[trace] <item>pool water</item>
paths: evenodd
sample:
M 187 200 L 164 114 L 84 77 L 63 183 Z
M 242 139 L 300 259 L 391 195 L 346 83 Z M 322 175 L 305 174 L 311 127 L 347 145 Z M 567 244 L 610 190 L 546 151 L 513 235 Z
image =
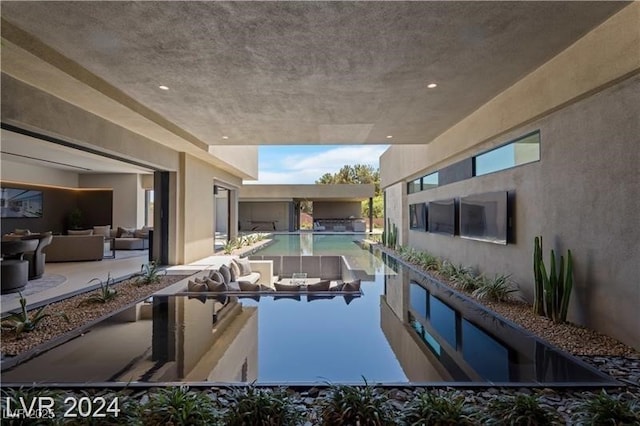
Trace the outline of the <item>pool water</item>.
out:
M 81 336 L 14 367 L 3 371 L 2 378 L 5 383 L 55 382 L 61 383 L 112 382 L 316 383 L 435 383 L 446 382 L 512 384 L 563 384 L 600 385 L 615 384 L 613 380 L 589 366 L 551 347 L 504 321 L 497 318 L 447 287 L 385 255 L 364 250 L 353 235 L 327 236 L 312 236 L 310 249 L 313 254 L 335 254 L 338 247 L 368 268 L 362 286 L 363 294 L 358 297 L 347 295 L 300 296 L 296 299 L 263 294 L 259 297 L 213 296 L 194 297 L 183 295 L 154 297 L 153 304 L 143 309 L 149 314 L 135 321 L 122 315 L 103 321 Z M 273 254 L 290 254 L 275 251 L 278 242 L 267 249 Z M 286 238 L 289 249 L 296 244 L 296 238 Z

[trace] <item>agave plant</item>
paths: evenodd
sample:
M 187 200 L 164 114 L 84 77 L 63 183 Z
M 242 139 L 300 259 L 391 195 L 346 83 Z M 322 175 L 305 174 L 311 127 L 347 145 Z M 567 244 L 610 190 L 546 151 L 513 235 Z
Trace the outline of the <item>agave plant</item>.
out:
M 484 277 L 475 273 L 473 270 L 474 269 L 461 265 L 451 267 L 451 272 L 450 281 L 452 286 L 460 290 L 472 292 L 480 287 L 483 282 Z
M 158 265 L 156 261 L 151 262 L 141 266 L 141 271 L 138 277 L 136 278 L 135 283 L 139 285 L 152 284 L 160 282 L 161 276 L 166 275 L 166 270 L 161 272 Z
M 257 426 L 284 425 L 296 425 L 301 424 L 303 412 L 299 407 L 295 405 L 285 390 L 256 389 L 253 385 L 248 387 L 234 388 L 225 398 L 228 402 L 226 409 L 222 417 L 222 424 L 229 426 L 236 426 L 253 425 Z
M 448 392 L 442 395 L 427 391 L 422 393 L 407 404 L 402 411 L 401 423 L 407 425 L 440 425 L 444 426 L 467 425 L 475 424 L 473 417 L 473 412 L 469 407 L 465 406 L 465 401 L 464 396 L 458 395 Z
M 236 241 L 234 240 L 227 240 L 223 246 L 223 250 L 224 254 L 231 254 L 236 248 Z
M 577 404 L 574 411 L 573 419 L 577 424 L 586 425 L 640 425 L 640 403 L 631 396 L 628 400 L 622 399 L 628 395 L 623 394 L 616 396 L 609 395 L 603 389 L 602 392 L 594 397 Z
M 485 278 L 482 279 L 478 288 L 471 294 L 481 300 L 488 300 L 501 302 L 509 300 L 511 297 L 511 293 L 518 291 L 513 286 L 510 279 L 510 275 L 496 275 L 493 279 Z
M 87 283 L 89 284 L 96 281 L 101 285 L 98 291 L 87 298 L 81 303 L 106 303 L 117 297 L 117 290 L 111 287 L 112 281 L 113 281 L 110 276 L 109 272 L 106 281 L 103 281 L 98 278 L 94 278 Z
M 144 420 L 144 425 L 204 425 L 215 424 L 217 417 L 217 413 L 210 398 L 205 393 L 190 391 L 187 386 L 182 386 L 178 387 L 170 387 L 164 388 L 157 392 L 151 394 L 147 403 L 140 407 L 141 416 Z
M 537 426 L 548 425 L 561 424 L 556 412 L 549 407 L 543 406 L 535 395 L 517 395 L 515 396 L 495 396 L 489 403 L 484 414 L 482 423 L 489 425 Z
M 363 425 L 378 426 L 394 424 L 396 415 L 387 395 L 384 393 L 368 385 L 365 380 L 365 386 L 332 385 L 330 392 L 321 403 L 320 414 L 322 424 L 327 425 Z
M 22 332 L 29 332 L 34 331 L 45 318 L 52 316 L 58 316 L 69 322 L 69 320 L 65 313 L 61 312 L 53 314 L 46 313 L 45 311 L 48 305 L 43 306 L 34 313 L 36 314 L 30 315 L 26 310 L 27 301 L 19 292 L 20 298 L 21 311 L 18 313 L 11 313 L 6 319 L 2 321 L 2 329 L 13 330 L 18 338 Z

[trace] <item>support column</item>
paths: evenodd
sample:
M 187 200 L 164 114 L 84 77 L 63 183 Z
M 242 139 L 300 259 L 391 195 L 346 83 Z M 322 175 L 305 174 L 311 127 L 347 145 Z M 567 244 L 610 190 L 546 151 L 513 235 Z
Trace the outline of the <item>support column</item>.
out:
M 373 197 L 370 197 L 369 200 L 369 229 L 371 233 L 373 230 Z

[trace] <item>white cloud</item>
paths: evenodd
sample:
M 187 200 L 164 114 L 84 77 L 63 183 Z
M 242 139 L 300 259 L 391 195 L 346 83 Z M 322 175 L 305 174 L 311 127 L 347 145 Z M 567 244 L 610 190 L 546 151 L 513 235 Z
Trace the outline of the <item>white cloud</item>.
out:
M 342 146 L 328 149 L 324 152 L 314 154 L 313 156 L 296 154 L 283 157 L 279 163 L 277 171 L 272 168 L 259 170 L 259 181 L 245 181 L 246 184 L 312 184 L 325 173 L 336 173 L 343 165 L 367 164 L 379 168 L 379 158 L 388 147 L 381 145 L 361 145 L 359 146 Z

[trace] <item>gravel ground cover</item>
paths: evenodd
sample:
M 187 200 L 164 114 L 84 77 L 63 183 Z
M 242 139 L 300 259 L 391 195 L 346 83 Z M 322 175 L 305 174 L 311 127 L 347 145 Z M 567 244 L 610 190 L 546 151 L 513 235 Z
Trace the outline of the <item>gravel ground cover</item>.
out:
M 68 298 L 48 305 L 45 311 L 52 314 L 64 312 L 69 321 L 68 323 L 62 317 L 52 316 L 45 318 L 39 325 L 37 329 L 31 332 L 24 332 L 17 336 L 13 331 L 3 330 L 1 335 L 2 341 L 1 349 L 3 356 L 13 356 L 19 354 L 101 317 L 137 301 L 141 300 L 155 292 L 176 282 L 186 277 L 181 275 L 169 275 L 160 277 L 160 282 L 153 284 L 137 285 L 134 278 L 116 284 L 113 288 L 117 290 L 117 297 L 105 303 L 86 303 L 91 294 L 95 294 L 97 290 Z
M 617 340 L 593 330 L 569 322 L 561 324 L 555 323 L 547 318 L 534 314 L 530 304 L 517 300 L 502 302 L 494 302 L 486 300 L 480 300 L 472 296 L 471 292 L 466 292 L 455 289 L 502 316 L 515 323 L 555 346 L 573 355 L 586 357 L 595 356 L 609 356 L 639 358 L 640 352 Z M 436 274 L 424 270 L 417 265 L 410 264 L 422 272 L 435 278 L 440 282 L 448 284 L 446 280 Z M 387 253 L 399 258 L 396 252 L 378 245 L 381 249 Z

